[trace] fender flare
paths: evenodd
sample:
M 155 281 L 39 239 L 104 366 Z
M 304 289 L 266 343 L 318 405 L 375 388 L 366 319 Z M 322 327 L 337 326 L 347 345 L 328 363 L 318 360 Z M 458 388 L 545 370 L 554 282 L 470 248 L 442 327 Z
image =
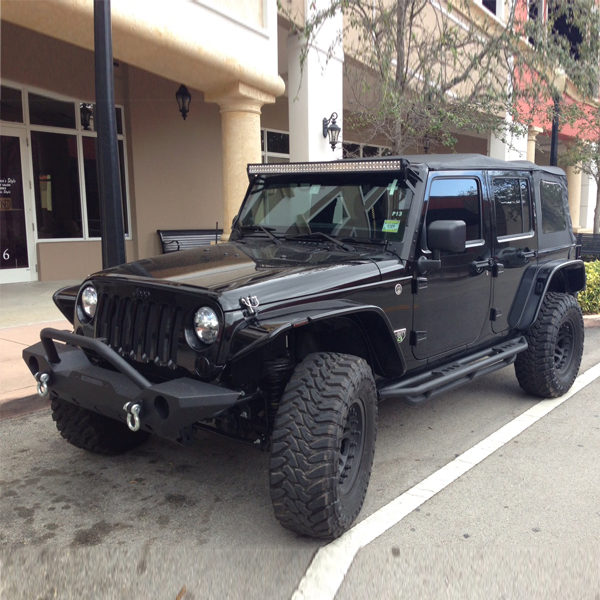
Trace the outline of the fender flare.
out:
M 532 325 L 537 318 L 543 299 L 551 286 L 560 276 L 563 280 L 561 286 L 564 293 L 574 294 L 585 289 L 586 276 L 584 263 L 580 260 L 557 260 L 539 265 L 532 265 L 526 269 L 508 316 L 509 325 L 520 330 L 526 329 Z
M 406 361 L 397 341 L 394 331 L 384 311 L 378 306 L 361 304 L 346 300 L 332 300 L 311 303 L 307 305 L 286 307 L 273 310 L 263 309 L 242 329 L 238 329 L 234 335 L 244 337 L 249 343 L 228 358 L 227 362 L 236 361 L 271 342 L 281 335 L 317 322 L 340 317 L 351 318 L 363 331 L 369 331 L 373 335 L 363 335 L 372 354 L 386 376 L 400 376 L 406 372 Z

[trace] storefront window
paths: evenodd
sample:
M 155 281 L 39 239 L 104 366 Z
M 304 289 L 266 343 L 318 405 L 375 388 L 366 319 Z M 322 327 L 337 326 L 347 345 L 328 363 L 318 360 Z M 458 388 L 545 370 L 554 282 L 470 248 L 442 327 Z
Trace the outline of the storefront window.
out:
M 29 102 L 30 124 L 37 125 L 74 129 L 76 125 L 75 122 L 75 103 L 62 101 L 33 93 L 29 93 Z
M 31 131 L 31 138 L 34 178 L 33 182 L 34 188 L 39 239 L 83 238 L 77 143 L 76 135 Z
M 0 93 L 0 120 L 4 121 L 22 123 L 23 121 L 23 112 L 21 91 L 2 85 Z
M 88 103 L 80 103 L 80 110 L 81 126 L 83 130 L 90 131 L 97 131 L 95 124 L 95 119 L 96 105 Z M 123 124 L 122 109 L 119 107 L 115 107 L 115 112 L 117 131 L 118 136 L 123 134 Z
M 289 163 L 289 134 L 284 132 L 280 132 L 263 129 L 261 131 L 261 137 L 262 159 L 263 163 Z

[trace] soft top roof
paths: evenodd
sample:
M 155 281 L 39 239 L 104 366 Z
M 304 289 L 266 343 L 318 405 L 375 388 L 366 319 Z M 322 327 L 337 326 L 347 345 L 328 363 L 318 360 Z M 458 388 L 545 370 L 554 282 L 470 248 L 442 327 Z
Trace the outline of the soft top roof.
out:
M 430 170 L 465 170 L 480 169 L 513 170 L 544 171 L 552 174 L 565 176 L 564 170 L 557 167 L 538 165 L 524 160 L 510 161 L 506 161 L 479 154 L 429 154 L 425 155 L 409 155 L 401 156 L 413 164 L 419 163 L 427 165 Z

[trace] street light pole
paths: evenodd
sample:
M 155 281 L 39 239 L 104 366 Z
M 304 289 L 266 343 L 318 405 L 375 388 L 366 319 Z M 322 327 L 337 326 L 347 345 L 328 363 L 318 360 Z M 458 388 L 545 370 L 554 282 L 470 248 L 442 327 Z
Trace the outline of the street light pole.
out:
M 560 116 L 560 97 L 557 93 L 554 98 L 553 115 L 552 122 L 551 139 L 550 162 L 550 166 L 558 166 L 558 149 L 559 137 L 558 139 Z
M 94 0 L 94 33 L 96 109 L 95 120 L 97 131 L 96 152 L 101 215 L 102 257 L 103 269 L 126 263 L 120 177 L 114 92 L 112 41 L 110 0 Z

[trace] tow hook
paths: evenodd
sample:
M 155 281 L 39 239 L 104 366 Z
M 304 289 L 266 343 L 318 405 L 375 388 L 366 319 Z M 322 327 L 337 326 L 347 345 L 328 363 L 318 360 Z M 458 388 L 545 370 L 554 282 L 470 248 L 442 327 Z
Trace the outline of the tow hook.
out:
M 42 372 L 42 373 L 38 372 L 34 376 L 37 382 L 37 391 L 40 397 L 44 397 L 48 395 L 48 391 L 49 389 L 48 384 L 51 376 L 47 373 Z
M 127 424 L 130 430 L 135 431 L 133 432 L 140 430 L 140 413 L 142 408 L 140 404 L 131 402 L 127 402 L 123 407 L 123 409 L 127 415 Z

